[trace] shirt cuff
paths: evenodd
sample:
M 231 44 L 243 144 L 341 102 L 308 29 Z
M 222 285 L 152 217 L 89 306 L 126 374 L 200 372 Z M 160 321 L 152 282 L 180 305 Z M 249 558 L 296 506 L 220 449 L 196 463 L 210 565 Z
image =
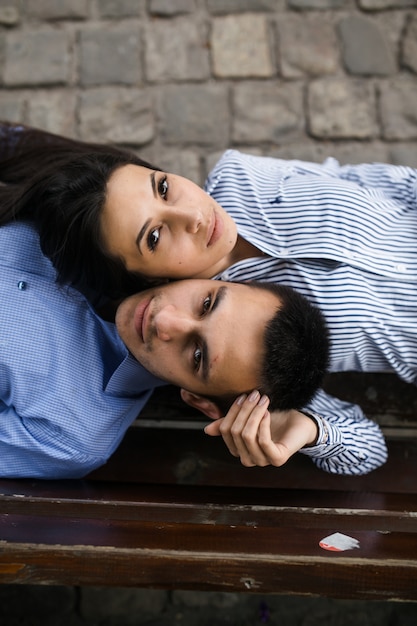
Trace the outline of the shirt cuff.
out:
M 318 428 L 318 436 L 315 444 L 311 446 L 305 447 L 298 451 L 310 457 L 317 458 L 328 458 L 339 454 L 344 451 L 343 439 L 342 434 L 339 429 L 317 414 L 306 410 L 300 411 L 314 420 Z

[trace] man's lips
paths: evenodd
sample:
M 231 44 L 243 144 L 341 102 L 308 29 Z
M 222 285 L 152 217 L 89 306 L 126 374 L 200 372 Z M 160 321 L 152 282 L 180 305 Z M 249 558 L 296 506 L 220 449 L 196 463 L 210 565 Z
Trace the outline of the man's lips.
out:
M 216 211 L 214 210 L 208 233 L 207 247 L 211 246 L 219 240 L 223 233 L 223 222 L 222 218 L 218 215 Z
M 152 298 L 148 298 L 139 303 L 136 308 L 134 314 L 134 326 L 137 333 L 144 343 L 147 335 L 147 329 L 149 314 L 149 305 Z

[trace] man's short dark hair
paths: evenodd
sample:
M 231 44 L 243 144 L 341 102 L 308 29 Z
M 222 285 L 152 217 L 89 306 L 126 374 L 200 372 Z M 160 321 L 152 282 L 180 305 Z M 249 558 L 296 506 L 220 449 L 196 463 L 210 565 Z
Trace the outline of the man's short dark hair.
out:
M 329 363 L 330 344 L 328 331 L 324 317 L 319 309 L 311 304 L 305 297 L 290 287 L 278 284 L 259 282 L 251 282 L 250 286 L 268 290 L 277 295 L 281 303 L 274 316 L 267 324 L 264 337 L 264 351 L 260 383 L 260 391 L 270 397 L 270 410 L 279 410 L 300 409 L 309 402 L 321 385 Z

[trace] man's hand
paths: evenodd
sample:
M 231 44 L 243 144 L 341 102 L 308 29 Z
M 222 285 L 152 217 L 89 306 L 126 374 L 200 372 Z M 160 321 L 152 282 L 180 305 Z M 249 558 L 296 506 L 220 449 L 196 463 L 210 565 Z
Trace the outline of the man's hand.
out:
M 217 420 L 205 427 L 205 432 L 212 436 L 222 436 L 232 456 L 239 457 L 243 465 L 247 467 L 272 465 L 281 466 L 296 452 L 305 446 L 315 444 L 318 432 L 316 423 L 311 418 L 296 410 L 268 412 L 269 399 L 265 396 L 260 397 L 259 392 L 255 391 L 248 396 L 242 395 L 233 404 L 225 417 Z

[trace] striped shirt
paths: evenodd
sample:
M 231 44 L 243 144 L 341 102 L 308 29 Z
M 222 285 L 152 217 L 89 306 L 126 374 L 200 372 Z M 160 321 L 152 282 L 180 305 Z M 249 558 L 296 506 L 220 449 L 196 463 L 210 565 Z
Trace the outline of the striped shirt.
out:
M 417 171 L 411 168 L 382 164 L 351 165 L 341 166 L 332 158 L 321 164 L 253 156 L 230 150 L 224 154 L 206 180 L 206 191 L 235 219 L 239 234 L 267 255 L 238 262 L 215 278 L 230 281 L 261 280 L 286 284 L 298 290 L 322 310 L 330 330 L 331 342 L 331 371 L 395 372 L 405 381 L 416 384 L 417 375 Z M 315 417 L 319 427 L 318 445 L 301 451 L 312 457 L 320 468 L 335 473 L 360 474 L 380 466 L 386 459 L 386 447 L 378 425 L 366 418 L 358 406 L 341 401 L 320 391 L 305 409 Z

